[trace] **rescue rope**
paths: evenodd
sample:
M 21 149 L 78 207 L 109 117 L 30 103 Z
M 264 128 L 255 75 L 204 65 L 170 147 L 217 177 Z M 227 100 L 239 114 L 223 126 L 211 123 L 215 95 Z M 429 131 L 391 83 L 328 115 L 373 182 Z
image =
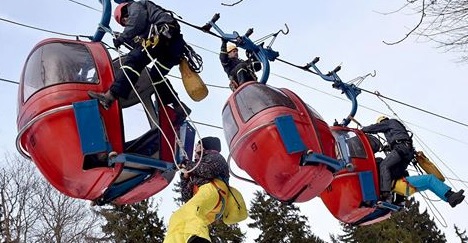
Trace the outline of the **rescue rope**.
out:
M 190 173 L 198 167 L 201 160 L 203 156 L 203 146 L 202 141 L 201 143 L 202 147 L 201 156 L 194 167 L 188 171 L 184 168 L 179 166 L 175 157 L 174 149 L 170 146 L 176 168 L 184 173 Z M 160 82 L 164 82 L 169 87 L 169 83 L 168 85 L 167 80 L 168 79 L 163 76 L 161 71 L 156 63 L 156 59 L 152 57 L 146 47 L 143 47 L 148 57 L 151 61 L 151 66 L 155 68 L 158 72 L 160 77 L 164 79 Z M 171 123 L 170 125 L 176 139 L 176 142 L 179 146 L 180 150 L 183 154 L 186 159 L 189 159 L 187 153 L 181 143 L 181 141 L 177 133 L 173 124 Z M 161 104 L 163 109 L 166 116 L 170 121 L 169 116 L 165 107 L 163 104 L 159 94 L 155 86 L 153 84 L 153 88 L 159 101 L 159 104 Z M 179 105 L 183 110 L 188 120 L 191 121 L 191 118 L 179 99 L 176 99 Z M 201 136 L 198 131 L 195 125 L 193 125 L 197 135 L 200 141 L 201 141 Z M 175 97 L 178 97 L 174 92 L 174 90 L 169 88 L 171 94 Z M 151 76 L 148 75 L 150 79 L 151 83 L 154 83 Z M 164 131 L 161 131 L 164 135 Z M 135 90 L 136 94 L 138 92 Z

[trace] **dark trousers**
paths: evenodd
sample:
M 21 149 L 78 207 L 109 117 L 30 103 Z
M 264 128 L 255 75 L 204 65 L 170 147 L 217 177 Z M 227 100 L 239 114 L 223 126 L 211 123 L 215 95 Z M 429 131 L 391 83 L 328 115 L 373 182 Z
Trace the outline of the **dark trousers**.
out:
M 138 46 L 130 51 L 124 61 L 121 68 L 116 71 L 114 82 L 111 87 L 110 90 L 113 95 L 124 99 L 128 98 L 132 88 L 129 82 L 135 84 L 139 77 L 139 75 L 142 71 L 151 61 L 147 53 L 142 46 Z M 179 64 L 183 55 L 185 43 L 181 34 L 177 34 L 170 39 L 161 38 L 158 44 L 154 48 L 148 47 L 147 49 L 152 58 L 158 61 L 155 65 L 159 70 L 159 73 L 154 66 L 150 71 L 150 75 L 153 82 L 161 81 L 165 75 L 169 72 L 172 67 Z M 157 90 L 159 88 L 163 90 L 158 90 L 158 92 L 163 98 L 163 104 L 173 103 L 173 100 L 177 98 L 167 91 L 172 88 L 171 84 L 167 85 L 164 82 L 155 86 Z
M 251 81 L 256 81 L 257 79 L 256 75 L 255 74 L 252 70 L 250 66 L 250 63 L 244 62 L 243 62 L 239 64 L 231 71 L 231 77 L 232 75 L 234 81 L 236 81 L 238 85 L 240 85 L 246 82 Z
M 391 167 L 403 162 L 401 157 L 397 151 L 396 150 L 392 150 L 391 152 L 386 155 L 386 156 L 380 164 L 380 191 L 383 192 L 390 192 L 392 188 L 392 182 L 391 171 Z

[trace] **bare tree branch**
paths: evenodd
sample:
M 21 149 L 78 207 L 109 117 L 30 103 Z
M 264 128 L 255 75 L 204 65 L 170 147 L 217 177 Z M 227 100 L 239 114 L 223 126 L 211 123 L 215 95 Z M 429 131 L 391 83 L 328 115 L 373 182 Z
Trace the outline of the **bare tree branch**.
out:
M 410 0 L 403 7 L 398 10 L 390 13 L 395 13 L 407 8 L 412 4 L 418 4 L 412 11 L 421 15 L 419 22 L 407 33 L 405 37 L 398 41 L 392 43 L 384 42 L 386 44 L 391 45 L 399 43 L 406 39 L 411 35 L 416 35 L 418 40 L 422 39 L 436 43 L 438 48 L 442 48 L 446 51 L 456 52 L 460 52 L 460 61 L 464 62 L 468 60 L 468 0 L 431 0 L 427 1 L 423 0 Z
M 421 15 L 419 22 L 415 27 L 411 30 L 401 39 L 397 41 L 393 42 L 388 42 L 384 41 L 382 42 L 388 45 L 394 45 L 400 43 L 409 37 L 413 32 L 417 30 L 422 23 L 425 16 L 425 0 L 423 0 Z
M 238 1 L 231 4 L 221 3 L 221 5 L 226 6 L 234 6 L 242 2 L 244 0 L 238 0 Z

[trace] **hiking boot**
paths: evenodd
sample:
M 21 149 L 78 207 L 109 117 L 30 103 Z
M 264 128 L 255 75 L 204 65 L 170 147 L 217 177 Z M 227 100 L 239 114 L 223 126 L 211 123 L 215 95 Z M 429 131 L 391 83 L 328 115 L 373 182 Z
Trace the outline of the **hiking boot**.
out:
M 175 107 L 174 108 L 175 114 L 176 112 L 176 117 L 174 123 L 175 125 L 180 126 L 184 122 L 187 117 L 187 116 L 191 114 L 191 109 L 182 102 L 179 102 L 182 104 Z
M 115 98 L 109 91 L 105 93 L 99 93 L 92 91 L 88 91 L 89 98 L 90 97 L 94 99 L 97 99 L 104 109 L 108 110 L 111 105 L 115 99 Z
M 393 200 L 393 196 L 392 193 L 385 191 L 383 192 L 382 192 L 380 197 L 380 201 L 389 203 L 391 204 Z
M 447 202 L 449 203 L 451 207 L 454 207 L 459 204 L 464 200 L 465 196 L 463 195 L 464 191 L 465 190 L 461 190 L 455 193 L 451 191 L 448 192 L 452 192 L 447 198 Z

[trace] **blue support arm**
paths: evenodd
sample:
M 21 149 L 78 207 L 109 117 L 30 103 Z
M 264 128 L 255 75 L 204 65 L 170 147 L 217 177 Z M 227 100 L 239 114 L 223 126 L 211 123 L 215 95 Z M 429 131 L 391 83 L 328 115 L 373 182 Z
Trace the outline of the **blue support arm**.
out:
M 344 83 L 337 74 L 338 71 L 341 70 L 341 66 L 336 67 L 333 71 L 328 72 L 327 74 L 323 74 L 320 69 L 315 65 L 319 61 L 319 57 L 316 57 L 313 61 L 307 64 L 306 67 L 308 70 L 311 66 L 315 70 L 316 74 L 326 81 L 333 82 L 332 87 L 341 90 L 352 103 L 352 107 L 350 112 L 348 116 L 338 125 L 343 126 L 347 126 L 350 122 L 357 112 L 358 105 L 357 98 L 361 91 L 358 87 L 353 84 Z
M 106 31 L 105 28 L 110 29 L 109 25 L 111 16 L 111 4 L 110 0 L 98 0 L 102 3 L 103 7 L 103 11 L 100 23 L 94 35 L 90 41 L 97 42 L 101 41 Z

